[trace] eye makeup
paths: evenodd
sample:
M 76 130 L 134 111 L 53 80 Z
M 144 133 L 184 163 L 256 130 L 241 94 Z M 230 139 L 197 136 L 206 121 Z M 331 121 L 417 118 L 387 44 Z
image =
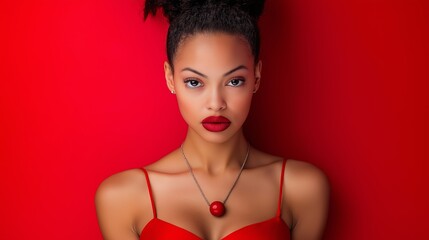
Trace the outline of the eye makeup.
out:
M 197 88 L 203 86 L 203 83 L 198 80 L 194 78 L 186 78 L 184 81 L 184 82 L 186 86 L 186 87 L 191 88 Z
M 245 82 L 246 80 L 244 78 L 240 77 L 235 77 L 237 78 L 234 78 L 228 81 L 227 86 L 237 87 L 242 86 Z

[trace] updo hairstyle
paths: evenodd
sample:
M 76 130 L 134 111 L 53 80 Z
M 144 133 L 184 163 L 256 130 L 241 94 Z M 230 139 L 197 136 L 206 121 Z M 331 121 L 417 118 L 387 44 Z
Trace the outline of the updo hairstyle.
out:
M 149 14 L 156 15 L 158 8 L 162 9 L 170 24 L 168 31 L 166 44 L 167 56 L 169 63 L 173 68 L 173 60 L 180 44 L 188 37 L 198 33 L 211 33 L 218 32 L 241 36 L 248 42 L 254 57 L 255 63 L 259 60 L 260 38 L 257 22 L 263 11 L 264 4 L 265 0 L 170 0 L 146 0 L 144 10 L 144 20 Z

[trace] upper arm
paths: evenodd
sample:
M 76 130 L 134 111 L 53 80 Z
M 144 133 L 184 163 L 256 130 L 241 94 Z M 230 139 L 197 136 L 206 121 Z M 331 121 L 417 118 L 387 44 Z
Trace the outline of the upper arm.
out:
M 293 223 L 292 238 L 295 240 L 311 240 L 322 239 L 327 218 L 329 202 L 329 183 L 326 175 L 321 170 L 310 164 L 302 162 L 296 162 L 295 171 L 290 178 L 292 178 L 289 191 L 289 202 L 293 217 Z
M 130 200 L 132 197 L 130 187 L 125 184 L 119 173 L 104 180 L 97 189 L 95 196 L 95 203 L 98 221 L 100 229 L 105 240 L 136 240 L 138 237 L 134 229 L 133 216 L 133 205 Z

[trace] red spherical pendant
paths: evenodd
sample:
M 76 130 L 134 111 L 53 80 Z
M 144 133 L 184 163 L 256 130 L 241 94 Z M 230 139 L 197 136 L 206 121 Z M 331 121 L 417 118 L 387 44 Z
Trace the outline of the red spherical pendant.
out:
M 223 203 L 219 201 L 215 201 L 210 204 L 210 212 L 213 216 L 218 217 L 220 217 L 224 215 L 225 213 L 225 207 Z

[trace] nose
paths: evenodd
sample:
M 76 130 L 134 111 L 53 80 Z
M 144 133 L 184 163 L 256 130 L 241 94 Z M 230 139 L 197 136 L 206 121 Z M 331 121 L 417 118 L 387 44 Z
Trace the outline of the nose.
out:
M 226 109 L 227 105 L 224 97 L 222 92 L 218 89 L 211 89 L 213 90 L 209 92 L 208 101 L 208 102 L 207 106 L 209 110 L 216 111 L 220 111 Z

